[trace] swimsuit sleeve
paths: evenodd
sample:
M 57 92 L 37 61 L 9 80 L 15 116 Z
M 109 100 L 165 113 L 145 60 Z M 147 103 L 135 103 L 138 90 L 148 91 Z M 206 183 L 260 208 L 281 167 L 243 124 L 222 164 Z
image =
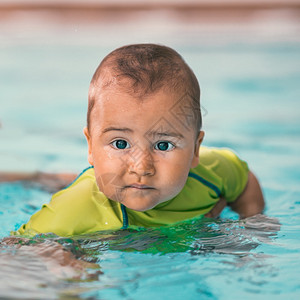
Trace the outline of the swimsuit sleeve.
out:
M 71 185 L 53 195 L 49 204 L 44 204 L 41 210 L 34 214 L 30 219 L 27 224 L 22 225 L 18 231 L 10 233 L 13 235 L 19 235 L 32 236 L 41 233 L 53 233 L 60 236 L 69 236 L 109 229 L 118 229 L 122 227 L 122 213 L 119 203 L 110 201 L 103 193 L 99 191 L 94 174 L 94 170 L 90 168 L 85 170 Z
M 91 199 L 91 197 L 86 197 L 85 195 L 88 188 L 92 189 L 92 185 L 78 183 L 79 184 L 72 187 L 74 188 L 62 190 L 52 196 L 50 203 L 43 205 L 40 211 L 36 212 L 30 219 L 27 224 L 22 225 L 16 234 L 27 235 L 34 235 L 38 233 L 54 233 L 60 236 L 70 236 L 81 232 L 85 232 L 88 228 L 94 228 L 93 220 L 95 220 L 97 212 L 96 204 Z
M 239 158 L 232 150 L 226 149 L 209 148 L 205 148 L 200 150 L 200 163 L 202 163 L 208 167 L 220 178 L 221 184 L 221 195 L 225 198 L 227 202 L 232 202 L 236 200 L 241 194 L 245 188 L 248 181 L 248 177 L 249 169 L 247 163 Z

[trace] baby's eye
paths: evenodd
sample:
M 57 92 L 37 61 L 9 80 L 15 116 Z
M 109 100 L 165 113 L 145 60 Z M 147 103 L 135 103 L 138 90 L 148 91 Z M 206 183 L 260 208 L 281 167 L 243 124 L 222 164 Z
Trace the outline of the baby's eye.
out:
M 164 151 L 168 151 L 174 148 L 175 147 L 172 143 L 165 141 L 160 141 L 162 142 L 158 142 L 155 146 L 154 148 L 157 150 Z
M 120 149 L 124 149 L 129 148 L 129 143 L 127 141 L 123 140 L 119 139 L 121 140 L 116 140 L 111 143 L 114 148 Z

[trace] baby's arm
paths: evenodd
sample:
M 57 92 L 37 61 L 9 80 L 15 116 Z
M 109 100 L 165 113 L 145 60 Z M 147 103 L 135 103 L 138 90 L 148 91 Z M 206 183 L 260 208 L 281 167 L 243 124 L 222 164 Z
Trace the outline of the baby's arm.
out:
M 261 188 L 259 183 L 257 179 L 253 173 L 249 170 L 248 181 L 244 190 L 240 196 L 234 201 L 230 203 L 227 203 L 226 199 L 221 197 L 220 199 L 210 212 L 204 216 L 212 218 L 219 216 L 224 208 L 228 205 L 235 211 L 239 214 L 240 218 L 245 218 L 253 216 L 262 213 L 265 206 L 265 204 Z
M 249 170 L 248 180 L 247 184 L 244 190 L 240 196 L 234 201 L 228 204 L 231 208 L 239 214 L 241 218 L 245 218 L 253 216 L 262 213 L 265 206 L 265 204 L 261 188 L 259 183 L 257 179 L 253 173 Z

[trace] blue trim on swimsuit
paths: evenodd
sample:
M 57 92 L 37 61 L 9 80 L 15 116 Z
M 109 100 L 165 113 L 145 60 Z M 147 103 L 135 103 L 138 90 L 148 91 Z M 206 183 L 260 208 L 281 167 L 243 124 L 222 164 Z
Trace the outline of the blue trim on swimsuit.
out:
M 126 208 L 123 204 L 121 204 L 121 208 L 123 219 L 123 225 L 121 229 L 127 229 L 128 227 L 128 217 L 127 213 Z
M 210 182 L 198 175 L 194 173 L 189 172 L 188 176 L 193 178 L 197 180 L 205 185 L 215 191 L 218 197 L 220 197 L 221 193 L 221 192 L 217 186 Z
M 61 189 L 63 190 L 69 188 L 80 176 L 88 170 L 92 168 L 94 168 L 94 166 L 90 166 L 86 168 L 68 185 L 65 187 Z

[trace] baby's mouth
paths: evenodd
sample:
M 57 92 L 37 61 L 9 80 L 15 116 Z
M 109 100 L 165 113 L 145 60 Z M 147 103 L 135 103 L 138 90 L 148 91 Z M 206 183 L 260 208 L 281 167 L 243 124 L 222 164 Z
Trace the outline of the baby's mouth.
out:
M 154 189 L 156 188 L 146 185 L 140 184 L 134 183 L 136 184 L 132 184 L 125 186 L 125 188 L 129 188 L 141 190 L 149 190 Z

